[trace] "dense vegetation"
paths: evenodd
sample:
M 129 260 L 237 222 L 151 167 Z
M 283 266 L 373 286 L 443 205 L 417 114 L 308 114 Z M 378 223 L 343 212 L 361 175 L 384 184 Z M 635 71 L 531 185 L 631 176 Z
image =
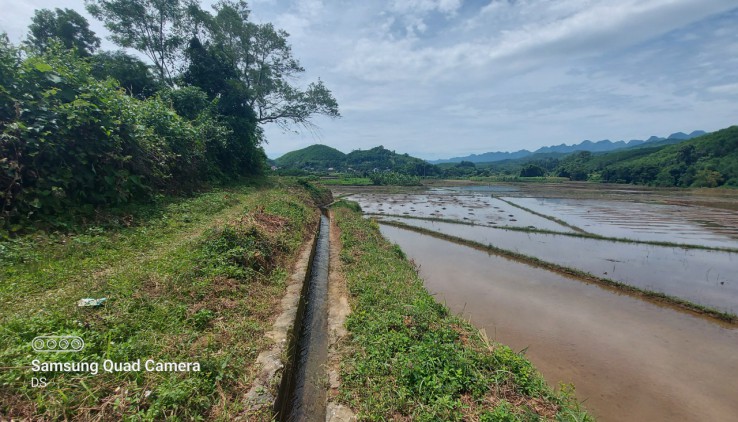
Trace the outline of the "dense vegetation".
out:
M 618 183 L 630 183 L 669 187 L 699 187 L 738 186 L 738 127 L 732 127 L 674 145 L 664 145 L 623 150 L 605 154 L 594 154 L 587 152 L 579 152 L 560 159 L 557 166 L 551 171 L 555 174 L 574 180 L 585 180 Z
M 352 311 L 347 320 L 349 339 L 343 348 L 342 381 L 339 399 L 358 411 L 362 420 L 427 420 L 530 421 L 537 420 L 584 421 L 592 419 L 566 394 L 552 391 L 532 365 L 524 356 L 503 345 L 490 342 L 486 336 L 452 314 L 426 291 L 416 271 L 399 247 L 390 244 L 382 236 L 376 223 L 363 218 L 349 206 L 340 203 L 334 214 L 339 227 L 342 247 L 340 257 L 348 288 Z
M 562 177 L 576 181 L 643 184 L 666 187 L 738 187 L 738 127 L 734 126 L 709 134 L 676 143 L 672 140 L 655 141 L 633 147 L 605 153 L 595 153 L 587 151 L 580 151 L 569 154 L 536 154 L 521 159 L 507 160 L 490 163 L 473 163 L 467 161 L 439 164 L 443 177 L 464 178 L 475 178 Z
M 368 177 L 371 173 L 386 172 L 393 172 L 408 176 L 430 177 L 440 174 L 437 167 L 423 160 L 404 154 L 400 154 L 380 146 L 367 150 L 355 150 L 347 154 L 323 145 L 313 145 L 306 148 L 290 152 L 275 160 L 275 165 L 289 169 L 296 169 L 317 172 L 324 172 L 331 168 L 335 171 Z
M 607 182 L 649 184 L 660 186 L 703 187 L 714 187 L 723 186 L 738 187 L 738 126 L 733 126 L 678 145 L 668 146 L 642 156 L 630 157 L 602 167 L 593 169 L 593 171 L 601 171 L 601 180 Z
M 326 174 L 329 169 L 341 179 L 325 182 L 332 184 L 371 183 L 375 185 L 414 185 L 420 183 L 420 178 L 450 178 L 509 181 L 524 180 L 564 180 L 643 184 L 668 187 L 699 187 L 738 186 L 738 127 L 733 127 L 713 133 L 689 139 L 692 135 L 676 134 L 668 139 L 658 139 L 610 152 L 599 153 L 587 151 L 579 151 L 567 154 L 556 152 L 535 154 L 522 158 L 483 163 L 465 161 L 432 165 L 422 160 L 379 147 L 364 151 L 358 150 L 345 154 L 324 145 L 316 145 L 286 154 L 275 161 L 283 174 Z
M 292 56 L 286 33 L 270 25 L 249 22 L 249 10 L 244 2 L 220 1 L 210 13 L 197 4 L 181 1 L 153 2 L 141 0 L 98 0 L 88 2 L 88 10 L 107 25 L 113 41 L 122 47 L 134 48 L 150 58 L 152 66 L 122 52 L 97 52 L 100 42 L 83 17 L 71 9 L 39 10 L 33 18 L 28 39 L 21 48 L 10 44 L 5 36 L 0 37 L 0 234 L 16 233 L 30 222 L 44 222 L 58 226 L 60 216 L 94 217 L 101 209 L 150 199 L 161 192 L 186 192 L 204 184 L 262 173 L 265 161 L 262 126 L 267 123 L 309 125 L 311 116 L 318 114 L 338 117 L 337 104 L 322 82 L 310 84 L 304 91 L 288 83 L 304 71 Z

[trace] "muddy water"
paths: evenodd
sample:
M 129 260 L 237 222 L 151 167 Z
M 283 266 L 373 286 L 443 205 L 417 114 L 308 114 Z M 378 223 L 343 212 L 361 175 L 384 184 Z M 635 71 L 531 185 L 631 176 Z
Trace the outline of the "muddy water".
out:
M 350 199 L 359 203 L 365 213 L 449 219 L 493 226 L 512 227 L 529 227 L 561 232 L 572 232 L 572 229 L 550 220 L 525 211 L 489 195 L 473 195 L 451 194 L 446 190 L 436 190 L 426 194 L 360 194 L 352 195 Z
M 327 361 L 328 343 L 327 321 L 328 315 L 328 277 L 330 246 L 330 223 L 328 218 L 322 215 L 318 238 L 312 264 L 312 270 L 310 275 L 304 316 L 297 346 L 297 361 L 294 372 L 294 389 L 291 394 L 288 421 L 324 420 L 326 412 L 326 374 L 325 365 Z
M 509 201 L 540 213 L 558 218 L 592 233 L 612 237 L 621 237 L 642 240 L 664 241 L 673 243 L 696 244 L 708 246 L 738 248 L 738 213 L 733 211 L 695 206 L 690 206 L 623 201 L 562 198 L 503 198 Z
M 381 226 L 383 234 L 402 248 L 419 266 L 428 289 L 455 312 L 464 314 L 474 325 L 487 331 L 489 337 L 519 350 L 528 347 L 527 354 L 552 386 L 561 381 L 575 383 L 579 400 L 601 421 L 731 421 L 738 415 L 738 330 L 604 289 L 438 239 L 387 226 Z
M 636 243 L 615 242 L 567 236 L 515 231 L 484 227 L 392 217 L 384 217 L 388 220 L 392 220 L 493 246 L 539 258 L 545 261 L 572 268 L 641 288 L 664 293 L 723 311 L 738 313 L 738 254 L 718 251 L 667 247 Z

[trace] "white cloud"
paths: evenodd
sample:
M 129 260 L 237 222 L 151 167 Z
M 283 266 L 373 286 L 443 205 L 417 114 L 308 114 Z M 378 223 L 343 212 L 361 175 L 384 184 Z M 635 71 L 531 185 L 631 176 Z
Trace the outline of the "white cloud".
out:
M 584 139 L 632 139 L 698 129 L 713 130 L 733 124 L 738 113 L 738 84 L 735 73 L 738 63 L 738 5 L 735 0 L 466 0 L 392 0 L 360 2 L 313 0 L 252 0 L 253 19 L 288 30 L 294 53 L 307 70 L 303 83 L 321 77 L 336 96 L 344 117 L 337 121 L 317 119 L 321 132 L 296 135 L 268 127 L 268 153 L 273 156 L 319 141 L 346 151 L 380 145 L 399 151 L 415 152 L 429 158 L 492 150 L 533 149 L 546 144 L 579 142 Z M 25 32 L 34 8 L 70 7 L 83 12 L 83 0 L 1 0 L 0 28 L 8 31 L 16 43 Z M 90 18 L 93 29 L 103 36 L 102 25 Z
M 708 87 L 707 89 L 710 93 L 730 95 L 738 95 L 738 83 L 731 83 L 729 84 L 719 85 Z
M 462 0 L 395 0 L 390 3 L 390 10 L 404 14 L 424 14 L 435 11 L 451 15 L 455 14 L 462 4 Z

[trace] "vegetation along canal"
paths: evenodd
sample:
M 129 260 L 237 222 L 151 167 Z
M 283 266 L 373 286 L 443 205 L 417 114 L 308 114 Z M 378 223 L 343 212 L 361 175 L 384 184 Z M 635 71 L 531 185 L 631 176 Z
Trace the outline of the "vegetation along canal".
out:
M 290 373 L 286 374 L 284 380 L 287 384 L 285 389 L 287 396 L 281 401 L 284 405 L 278 410 L 280 421 L 324 420 L 326 410 L 326 376 L 325 365 L 327 360 L 328 346 L 327 320 L 329 303 L 327 299 L 330 247 L 330 221 L 327 216 L 322 215 L 309 278 L 305 287 L 303 313 L 302 317 L 298 314 L 298 323 L 302 322 L 294 351 L 294 364 Z

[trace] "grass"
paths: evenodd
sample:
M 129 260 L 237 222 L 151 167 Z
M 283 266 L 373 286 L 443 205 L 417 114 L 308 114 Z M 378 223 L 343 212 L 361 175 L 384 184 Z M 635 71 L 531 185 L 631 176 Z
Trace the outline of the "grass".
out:
M 718 310 L 659 292 L 649 290 L 636 287 L 607 278 L 596 276 L 583 271 L 542 260 L 536 257 L 496 247 L 490 244 L 486 245 L 478 242 L 395 221 L 382 221 L 383 224 L 417 232 L 423 234 L 450 241 L 455 243 L 472 247 L 520 262 L 542 268 L 585 281 L 598 284 L 641 297 L 660 303 L 665 303 L 684 310 L 733 324 L 738 323 L 738 317 L 734 314 Z
M 524 356 L 503 345 L 490 342 L 486 335 L 450 313 L 426 291 L 415 267 L 408 261 L 400 248 L 387 242 L 381 235 L 375 222 L 361 218 L 361 214 L 339 202 L 334 214 L 341 233 L 341 256 L 352 310 L 347 320 L 348 338 L 342 348 L 341 388 L 338 399 L 358 412 L 360 420 L 477 420 L 481 421 L 592 420 L 579 406 L 568 388 L 558 392 L 550 388 L 533 366 Z
M 482 182 L 511 182 L 534 183 L 560 183 L 569 182 L 568 178 L 552 176 L 534 177 L 523 177 L 512 175 L 498 175 L 494 176 L 472 176 L 467 179 L 471 181 Z
M 330 186 L 368 186 L 373 184 L 371 179 L 362 177 L 343 177 L 339 178 L 324 178 L 320 179 L 319 183 L 323 185 Z
M 269 187 L 235 186 L 203 193 L 188 199 L 169 200 L 147 210 L 147 217 L 120 228 L 90 227 L 78 234 L 49 234 L 38 232 L 0 244 L 0 385 L 0 418 L 137 420 L 182 419 L 230 420 L 244 411 L 241 400 L 254 376 L 252 365 L 267 343 L 264 334 L 271 326 L 296 250 L 315 228 L 319 216 L 314 207 L 317 193 L 295 184 L 285 185 L 278 181 Z M 121 362 L 152 359 L 165 362 L 199 362 L 200 372 L 109 372 L 33 373 L 29 367 L 33 359 L 49 362 L 101 362 L 106 359 Z M 83 338 L 87 346 L 79 353 L 37 353 L 31 349 L 31 340 L 38 335 L 75 335 Z M 77 308 L 76 301 L 88 297 L 109 299 L 101 308 Z M 32 388 L 31 377 L 46 377 L 47 388 Z

